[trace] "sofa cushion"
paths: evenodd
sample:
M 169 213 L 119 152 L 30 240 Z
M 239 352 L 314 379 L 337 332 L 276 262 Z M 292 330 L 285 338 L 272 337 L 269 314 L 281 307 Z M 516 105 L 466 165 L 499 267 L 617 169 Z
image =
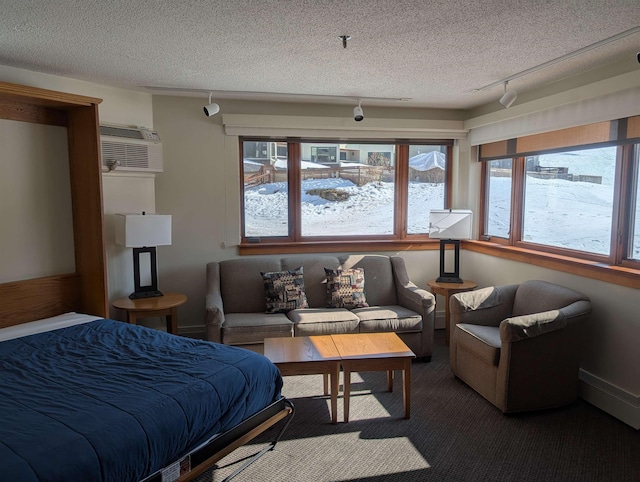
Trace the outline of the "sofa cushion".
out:
M 327 299 L 326 308 L 343 308 L 350 309 L 368 307 L 364 289 L 365 285 L 364 270 L 360 268 L 342 270 L 342 269 L 336 270 L 325 268 L 325 272 L 327 277 L 326 282 Z
M 266 302 L 265 313 L 285 313 L 293 309 L 308 307 L 304 283 L 303 270 L 302 266 L 291 270 L 272 272 L 261 272 L 263 278 Z
M 220 291 L 223 302 L 224 313 L 247 313 L 264 312 L 266 308 L 264 290 L 264 285 L 261 272 L 282 271 L 280 259 L 264 257 L 245 257 L 236 259 L 224 260 L 219 263 L 220 271 Z
M 293 337 L 293 323 L 289 320 L 285 314 L 243 313 L 227 313 L 222 328 L 222 341 L 224 344 L 239 345 L 246 344 L 263 343 L 264 338 L 277 337 Z
M 364 269 L 365 277 L 367 303 L 371 306 L 397 305 L 398 301 L 395 282 L 392 265 L 389 257 L 382 255 L 350 255 L 340 259 L 343 269 L 360 268 Z
M 336 269 L 340 267 L 339 259 L 335 256 L 327 255 L 295 255 L 281 258 L 282 269 L 286 270 L 298 267 L 303 267 L 304 272 L 305 290 L 308 303 L 310 308 L 324 308 L 326 305 L 326 276 L 324 268 Z
M 418 313 L 398 305 L 388 305 L 354 309 L 352 312 L 360 319 L 359 328 L 359 333 L 392 332 L 418 332 L 422 330 L 422 317 Z
M 500 329 L 497 327 L 458 323 L 455 327 L 456 343 L 462 348 L 474 354 L 479 358 L 492 365 L 498 366 L 500 355 L 501 342 L 500 335 Z
M 306 336 L 328 334 L 357 333 L 358 329 L 359 318 L 351 312 L 342 308 L 337 309 L 323 308 L 308 308 L 306 309 L 298 309 L 288 312 L 287 315 L 294 324 L 294 336 Z

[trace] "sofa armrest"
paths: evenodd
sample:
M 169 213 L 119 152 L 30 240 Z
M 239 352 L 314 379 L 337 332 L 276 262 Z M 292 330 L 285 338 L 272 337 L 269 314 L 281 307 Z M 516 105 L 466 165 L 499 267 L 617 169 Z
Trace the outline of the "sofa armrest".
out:
M 449 302 L 451 326 L 454 326 L 459 323 L 464 323 L 498 327 L 501 320 L 511 316 L 515 295 L 518 285 L 500 286 L 483 288 L 473 291 L 458 293 L 451 296 Z
M 567 324 L 566 316 L 559 310 L 552 310 L 544 312 L 520 316 L 504 319 L 500 324 L 500 337 L 502 342 L 515 342 L 535 337 L 565 328 Z
M 220 288 L 220 270 L 219 263 L 215 262 L 209 262 L 206 268 L 206 288 L 205 311 L 205 317 L 206 339 L 215 342 L 221 343 L 221 328 L 225 320 L 223 303 Z
M 400 257 L 391 257 L 392 264 L 397 297 L 399 305 L 421 314 L 425 320 L 435 309 L 435 296 L 428 291 L 420 288 L 408 279 L 404 259 Z

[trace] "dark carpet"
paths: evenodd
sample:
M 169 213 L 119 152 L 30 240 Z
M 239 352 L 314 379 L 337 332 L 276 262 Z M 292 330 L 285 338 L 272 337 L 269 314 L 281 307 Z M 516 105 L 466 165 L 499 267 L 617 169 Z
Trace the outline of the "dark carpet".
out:
M 338 399 L 338 425 L 330 425 L 329 398 L 322 396 L 322 376 L 286 376 L 283 394 L 295 404 L 296 413 L 284 436 L 274 449 L 232 480 L 239 482 L 381 481 L 432 481 L 445 482 L 484 481 L 640 482 L 640 433 L 581 399 L 564 408 L 514 415 L 505 415 L 454 376 L 449 369 L 448 349 L 444 344 L 444 333 L 439 329 L 436 333 L 436 349 L 431 363 L 412 363 L 412 408 L 410 420 L 403 419 L 401 377 L 397 375 L 393 393 L 386 392 L 386 376 L 381 372 L 353 374 L 350 421 L 343 424 L 342 397 Z M 198 482 L 221 481 L 241 464 L 243 459 L 263 448 L 276 431 L 272 429 L 220 461 L 216 470 L 209 471 L 197 478 Z

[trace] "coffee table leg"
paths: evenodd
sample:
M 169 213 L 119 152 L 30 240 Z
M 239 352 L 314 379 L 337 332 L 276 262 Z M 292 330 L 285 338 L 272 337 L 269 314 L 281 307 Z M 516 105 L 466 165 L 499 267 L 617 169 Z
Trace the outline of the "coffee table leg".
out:
M 346 424 L 349 420 L 349 414 L 350 392 L 350 382 L 351 374 L 349 366 L 343 364 L 344 390 L 343 388 L 344 408 L 344 421 Z
M 388 381 L 387 390 L 388 392 L 392 392 L 393 390 L 394 375 L 394 371 L 392 370 L 388 370 L 387 373 L 387 383 Z
M 323 373 L 323 386 L 324 394 L 325 396 L 329 395 L 329 382 L 328 377 L 329 379 L 329 374 L 327 373 Z
M 339 380 L 340 364 L 336 362 L 333 368 L 333 372 L 331 375 L 331 412 L 332 424 L 337 424 L 337 398 L 339 387 Z
M 403 390 L 404 412 L 404 419 L 410 419 L 410 408 L 411 386 L 411 359 L 407 358 L 404 362 L 403 377 Z

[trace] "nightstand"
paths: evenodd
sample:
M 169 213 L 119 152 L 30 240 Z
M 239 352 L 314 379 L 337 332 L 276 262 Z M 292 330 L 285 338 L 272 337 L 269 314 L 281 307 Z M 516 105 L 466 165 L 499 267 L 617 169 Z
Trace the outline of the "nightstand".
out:
M 445 331 L 446 345 L 449 346 L 450 336 L 450 315 L 449 300 L 450 296 L 456 293 L 468 291 L 475 289 L 477 287 L 477 283 L 473 281 L 465 280 L 461 283 L 454 283 L 438 282 L 434 279 L 427 282 L 428 285 L 434 295 L 440 295 L 444 297 L 445 301 Z
M 112 305 L 127 312 L 127 322 L 131 324 L 137 324 L 137 319 L 146 317 L 157 316 L 166 316 L 167 333 L 177 334 L 177 307 L 183 304 L 187 301 L 187 296 L 183 294 L 173 293 L 167 293 L 162 296 L 149 298 L 144 298 L 132 300 L 128 298 L 121 298 L 114 301 Z

